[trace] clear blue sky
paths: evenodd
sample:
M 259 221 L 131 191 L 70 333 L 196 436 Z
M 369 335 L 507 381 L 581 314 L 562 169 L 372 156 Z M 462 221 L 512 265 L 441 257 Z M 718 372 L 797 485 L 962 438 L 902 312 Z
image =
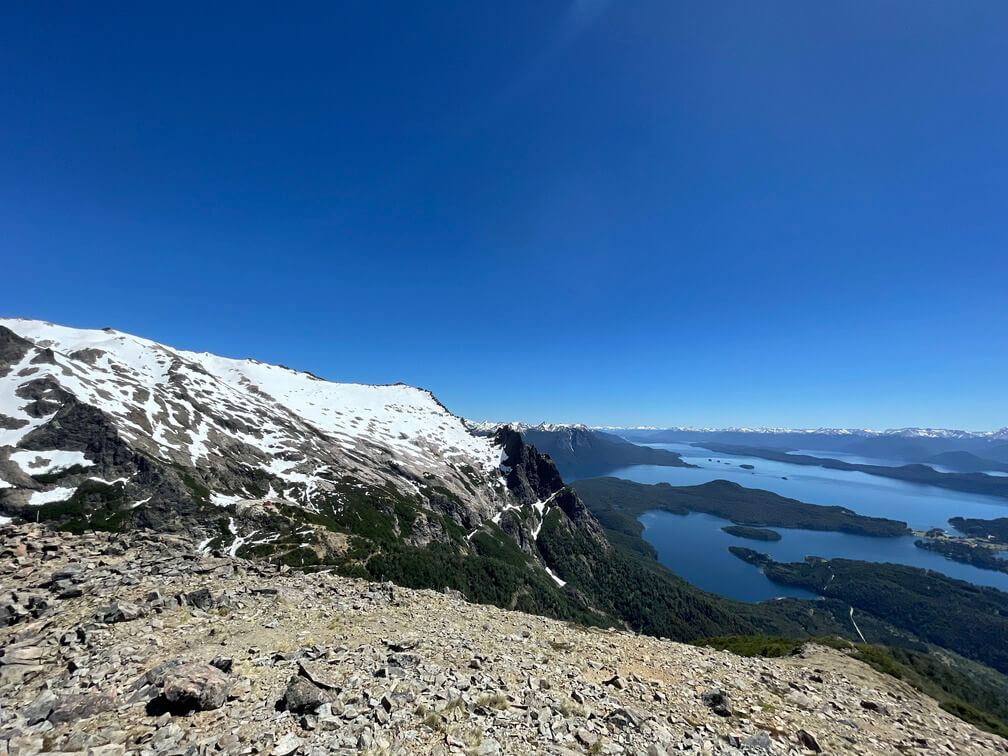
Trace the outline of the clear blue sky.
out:
M 0 39 L 0 312 L 82 326 L 111 326 L 181 347 L 288 364 L 337 380 L 406 382 L 431 388 L 452 410 L 471 417 L 623 424 L 938 426 L 986 429 L 1008 425 L 1008 9 L 1005 0 L 792 2 L 535 0 L 509 3 L 5 3 Z

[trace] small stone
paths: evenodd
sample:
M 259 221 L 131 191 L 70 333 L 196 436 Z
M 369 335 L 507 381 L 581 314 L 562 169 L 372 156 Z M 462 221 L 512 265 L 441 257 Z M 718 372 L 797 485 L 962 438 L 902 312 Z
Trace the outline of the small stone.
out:
M 271 752 L 272 756 L 288 756 L 298 751 L 304 743 L 302 739 L 293 733 L 288 733 L 280 738 Z
M 753 751 L 771 753 L 774 747 L 773 742 L 769 735 L 765 732 L 760 732 L 756 734 L 742 739 L 741 744 L 744 751 L 749 752 Z
M 717 715 L 723 717 L 731 716 L 731 712 L 727 695 L 725 692 L 719 689 L 713 689 L 706 692 L 702 695 L 702 701 L 707 706 Z
M 803 729 L 801 729 L 796 732 L 799 742 L 807 749 L 819 754 L 822 750 L 815 737 L 810 733 Z

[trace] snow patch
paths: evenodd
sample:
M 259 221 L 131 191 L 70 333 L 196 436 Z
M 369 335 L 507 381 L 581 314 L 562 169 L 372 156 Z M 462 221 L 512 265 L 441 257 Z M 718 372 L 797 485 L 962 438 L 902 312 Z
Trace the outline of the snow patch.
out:
M 566 585 L 566 581 L 565 581 L 560 578 L 548 567 L 544 567 L 545 570 L 550 577 L 556 582 L 559 587 L 563 587 Z
M 31 431 L 47 422 L 55 413 L 39 418 L 33 417 L 23 410 L 33 402 L 16 397 L 16 391 L 21 385 L 38 377 L 37 375 L 21 375 L 22 371 L 32 368 L 31 361 L 38 353 L 38 349 L 30 349 L 18 364 L 13 366 L 6 375 L 0 378 L 0 414 L 25 422 L 21 427 L 13 429 L 0 428 L 0 446 L 14 446 Z
M 242 497 L 233 495 L 228 495 L 212 492 L 210 495 L 210 503 L 219 507 L 226 507 L 236 503 L 242 500 Z
M 50 503 L 65 501 L 71 497 L 76 492 L 76 488 L 57 487 L 49 491 L 37 491 L 32 493 L 28 503 L 31 506 L 39 506 Z
M 95 465 L 92 461 L 87 459 L 81 451 L 63 451 L 59 450 L 43 451 L 20 450 L 11 453 L 10 458 L 28 475 L 48 474 L 78 465 L 82 467 L 89 467 Z
M 235 536 L 233 541 L 228 550 L 228 555 L 236 558 L 238 549 L 247 542 L 247 538 L 251 537 L 256 531 L 249 533 L 247 537 L 238 536 L 238 531 L 233 518 L 229 518 L 229 522 L 228 527 L 231 534 Z

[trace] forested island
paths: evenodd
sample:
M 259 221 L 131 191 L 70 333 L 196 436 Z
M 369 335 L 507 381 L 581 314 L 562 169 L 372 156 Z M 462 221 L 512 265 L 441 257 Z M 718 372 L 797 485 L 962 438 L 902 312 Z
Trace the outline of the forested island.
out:
M 964 492 L 1008 498 L 1008 476 L 994 476 L 976 472 L 972 473 L 955 472 L 944 473 L 922 464 L 910 464 L 897 467 L 851 463 L 831 458 L 824 458 L 772 449 L 710 442 L 697 442 L 693 446 L 721 453 L 754 457 L 792 464 L 853 471 Z
M 948 519 L 949 524 L 960 532 L 971 537 L 989 539 L 1002 543 L 1008 544 L 1008 518 L 983 519 L 956 517 Z
M 637 520 L 645 511 L 656 510 L 685 515 L 690 512 L 704 513 L 731 520 L 734 524 L 759 528 L 778 527 L 841 532 L 880 537 L 897 537 L 911 533 L 905 522 L 883 518 L 864 516 L 844 507 L 816 505 L 785 497 L 769 491 L 747 488 L 730 481 L 718 480 L 699 485 L 675 487 L 665 483 L 650 485 L 609 477 L 578 481 L 575 487 L 584 502 L 602 523 L 606 527 L 639 537 L 644 528 Z
M 975 544 L 963 539 L 939 538 L 941 539 L 919 539 L 915 541 L 915 547 L 939 553 L 952 560 L 979 568 L 1008 573 L 1008 560 L 998 557 L 993 549 L 985 545 Z
M 721 530 L 729 534 L 741 538 L 768 542 L 781 540 L 782 536 L 777 532 L 770 529 L 736 525 L 722 527 Z

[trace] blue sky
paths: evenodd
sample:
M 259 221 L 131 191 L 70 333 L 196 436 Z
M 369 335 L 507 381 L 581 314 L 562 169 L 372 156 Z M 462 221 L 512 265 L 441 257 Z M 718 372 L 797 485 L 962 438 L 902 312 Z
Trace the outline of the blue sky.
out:
M 338 380 L 412 383 L 430 388 L 454 411 L 476 418 L 661 424 L 996 428 L 1008 420 L 1008 3 L 874 0 L 837 2 L 534 1 L 505 3 L 332 3 L 6 4 L 0 29 L 0 312 L 82 326 L 119 328 L 180 347 L 279 362 Z

